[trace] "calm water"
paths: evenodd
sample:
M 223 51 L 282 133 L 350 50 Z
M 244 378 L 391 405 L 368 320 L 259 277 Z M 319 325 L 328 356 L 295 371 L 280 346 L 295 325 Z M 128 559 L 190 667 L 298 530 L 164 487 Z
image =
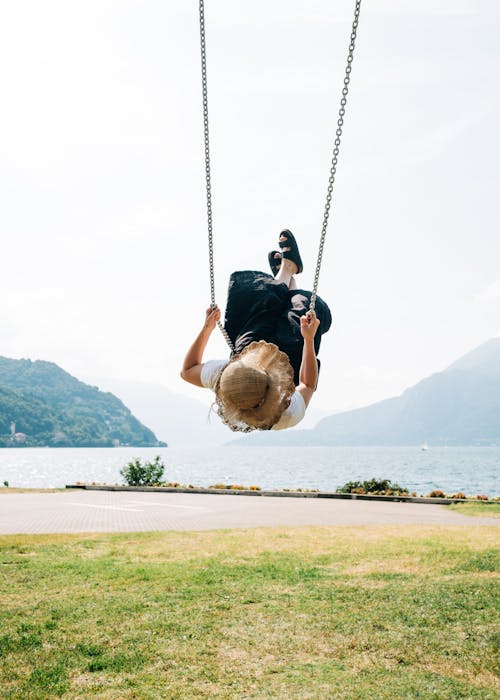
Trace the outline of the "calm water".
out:
M 448 492 L 463 491 L 470 494 L 500 495 L 500 447 L 469 447 L 429 448 L 426 452 L 416 447 L 314 447 L 294 448 L 272 447 L 220 447 L 207 449 L 156 448 L 74 449 L 31 448 L 27 449 L 0 449 L 0 484 L 6 479 L 12 487 L 60 487 L 76 481 L 92 481 L 112 483 L 121 483 L 120 468 L 133 458 L 150 459 L 159 453 L 167 467 L 165 476 L 168 480 L 200 486 L 207 486 L 219 482 L 258 485 L 264 488 L 297 487 L 318 488 L 322 490 L 333 490 L 347 481 L 377 477 L 388 478 L 416 492 L 425 494 L 435 487 Z

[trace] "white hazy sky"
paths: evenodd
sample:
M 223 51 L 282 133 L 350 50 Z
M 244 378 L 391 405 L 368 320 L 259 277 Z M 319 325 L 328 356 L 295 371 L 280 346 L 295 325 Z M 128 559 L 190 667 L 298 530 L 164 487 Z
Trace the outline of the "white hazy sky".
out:
M 178 372 L 186 349 L 201 324 L 209 296 L 204 185 L 197 2 L 165 0 L 4 0 L 0 5 L 0 231 L 2 239 L 0 291 L 0 355 L 52 360 L 77 376 L 118 377 L 162 384 L 177 392 L 201 398 L 202 392 L 181 382 Z M 317 409 L 346 409 L 393 395 L 500 332 L 499 140 L 500 4 L 494 0 L 364 0 L 320 291 L 334 312 L 334 330 L 323 338 L 321 383 L 315 401 Z M 206 10 L 213 173 L 217 297 L 223 307 L 228 277 L 232 269 L 264 269 L 281 227 L 290 227 L 300 240 L 305 266 L 301 284 L 311 286 L 354 0 L 206 0 Z M 224 340 L 214 335 L 207 357 L 225 356 Z

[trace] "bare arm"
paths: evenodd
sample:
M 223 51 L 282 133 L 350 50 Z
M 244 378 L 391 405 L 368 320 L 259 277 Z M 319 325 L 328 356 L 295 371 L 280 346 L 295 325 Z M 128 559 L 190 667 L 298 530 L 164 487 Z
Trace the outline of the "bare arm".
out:
M 217 306 L 215 309 L 207 308 L 204 326 L 189 349 L 185 357 L 180 375 L 185 381 L 200 387 L 202 387 L 201 378 L 201 370 L 204 351 L 217 322 L 220 318 L 220 311 Z
M 302 356 L 302 360 L 299 372 L 299 383 L 297 390 L 303 398 L 307 408 L 316 388 L 318 379 L 318 368 L 314 344 L 314 337 L 319 326 L 320 322 L 317 318 L 315 312 L 309 312 L 305 316 L 301 317 L 301 332 L 304 340 Z

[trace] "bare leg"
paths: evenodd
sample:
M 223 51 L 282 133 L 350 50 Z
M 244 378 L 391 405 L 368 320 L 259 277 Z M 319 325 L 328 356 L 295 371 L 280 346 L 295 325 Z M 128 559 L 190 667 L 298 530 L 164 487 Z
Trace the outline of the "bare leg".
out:
M 282 259 L 280 267 L 275 279 L 280 282 L 286 284 L 286 286 L 290 288 L 290 284 L 294 281 L 294 276 L 297 271 L 297 265 L 293 261 Z
M 290 260 L 282 258 L 279 270 L 276 276 L 276 280 L 287 285 L 288 289 L 295 289 L 297 288 L 294 276 L 298 271 L 297 264 Z M 282 252 L 287 252 L 291 248 L 287 247 L 282 248 Z M 282 242 L 287 240 L 285 236 L 280 236 L 280 241 Z

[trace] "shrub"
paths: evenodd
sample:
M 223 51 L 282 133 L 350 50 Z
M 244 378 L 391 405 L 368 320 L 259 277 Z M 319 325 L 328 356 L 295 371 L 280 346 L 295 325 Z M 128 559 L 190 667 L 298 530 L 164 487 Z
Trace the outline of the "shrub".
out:
M 427 497 L 432 498 L 444 498 L 446 497 L 444 492 L 441 490 L 437 489 L 430 492 Z
M 144 462 L 144 464 L 138 459 L 128 463 L 125 467 L 120 470 L 121 475 L 129 486 L 156 486 L 163 485 L 162 478 L 164 474 L 165 466 L 158 454 L 152 462 Z
M 452 495 L 451 498 L 456 499 L 465 499 L 468 497 L 463 492 L 459 492 L 457 493 Z
M 476 496 L 477 500 L 485 501 L 489 500 L 489 497 L 486 495 L 478 495 Z
M 341 487 L 337 488 L 336 493 L 342 493 L 364 494 L 381 495 L 394 495 L 399 496 L 408 495 L 408 489 L 386 479 L 377 479 L 373 478 L 362 482 L 360 481 L 352 481 L 348 482 Z

